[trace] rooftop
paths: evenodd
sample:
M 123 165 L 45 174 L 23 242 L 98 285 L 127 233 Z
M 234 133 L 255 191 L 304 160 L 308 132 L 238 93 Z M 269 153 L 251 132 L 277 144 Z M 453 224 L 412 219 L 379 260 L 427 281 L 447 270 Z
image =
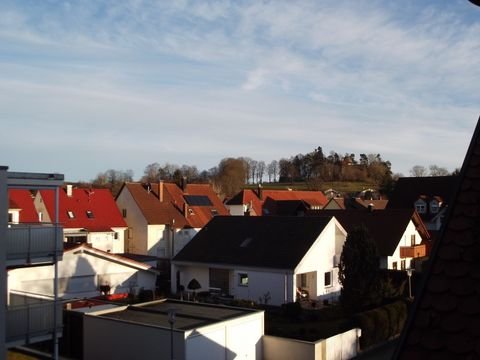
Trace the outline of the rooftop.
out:
M 144 304 L 129 306 L 121 310 L 96 315 L 101 317 L 108 318 L 150 326 L 170 328 L 169 317 L 169 311 L 175 310 L 175 319 L 174 328 L 178 330 L 191 330 L 200 327 L 258 312 L 258 310 L 253 310 L 241 308 L 236 308 L 218 305 L 202 304 L 189 302 L 170 300 L 171 299 L 152 302 Z

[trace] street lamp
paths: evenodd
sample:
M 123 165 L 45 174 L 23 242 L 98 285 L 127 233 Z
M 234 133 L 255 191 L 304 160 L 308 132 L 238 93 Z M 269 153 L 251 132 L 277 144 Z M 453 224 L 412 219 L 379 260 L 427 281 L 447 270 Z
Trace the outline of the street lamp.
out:
M 176 319 L 176 317 L 177 309 L 173 308 L 169 308 L 171 309 L 168 309 L 168 321 L 170 325 L 170 359 L 173 360 L 174 360 L 174 349 L 173 344 L 174 346 L 173 335 L 173 329 Z
M 411 277 L 413 273 L 414 269 L 413 268 L 410 268 L 406 269 L 406 270 L 408 278 L 409 288 L 409 299 L 410 299 L 414 298 L 412 296 L 411 281 Z

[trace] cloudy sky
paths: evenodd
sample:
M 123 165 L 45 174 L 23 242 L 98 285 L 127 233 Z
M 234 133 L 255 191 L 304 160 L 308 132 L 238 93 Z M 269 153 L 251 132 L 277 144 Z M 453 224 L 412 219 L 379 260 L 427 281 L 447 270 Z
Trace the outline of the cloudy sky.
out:
M 311 151 L 320 145 L 326 153 L 379 153 L 392 163 L 392 170 L 407 175 L 414 165 L 437 165 L 452 170 L 461 165 L 480 112 L 480 9 L 465 0 L 437 0 L 186 1 L 109 0 L 73 1 L 2 0 L 0 8 L 0 165 L 8 165 L 12 171 L 61 172 L 71 181 L 92 179 L 106 169 L 133 170 L 136 178 L 141 176 L 146 165 L 154 162 L 194 165 L 203 170 L 217 165 L 222 158 L 244 156 L 267 162 Z

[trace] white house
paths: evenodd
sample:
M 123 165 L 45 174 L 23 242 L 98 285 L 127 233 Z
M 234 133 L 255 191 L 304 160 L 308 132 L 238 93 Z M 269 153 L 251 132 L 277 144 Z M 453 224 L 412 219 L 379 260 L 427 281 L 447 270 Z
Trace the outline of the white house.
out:
M 86 314 L 84 318 L 84 359 L 158 359 L 197 360 L 263 359 L 262 344 L 262 337 L 264 333 L 264 311 L 168 300 L 147 303 Z
M 67 185 L 65 189 L 61 189 L 59 193 L 59 218 L 64 230 L 64 239 L 66 243 L 73 244 L 87 243 L 96 248 L 107 252 L 118 253 L 124 253 L 124 239 L 127 226 L 116 205 L 112 195 L 108 189 L 91 189 L 73 188 L 72 185 Z M 50 222 L 53 217 L 54 201 L 53 195 L 49 192 L 40 190 L 37 193 L 34 200 L 35 207 L 42 222 Z
M 109 294 L 127 293 L 132 292 L 136 294 L 141 288 L 154 291 L 158 272 L 149 265 L 96 249 L 85 244 L 81 244 L 65 249 L 63 259 L 58 262 L 58 296 L 63 299 L 96 297 L 102 294 L 100 287 L 109 285 Z M 8 273 L 10 301 L 14 302 L 22 297 L 49 298 L 53 292 L 54 265 L 37 266 L 33 272 L 31 268 L 22 268 L 12 269 Z
M 394 270 L 404 270 L 408 268 L 414 268 L 416 259 L 423 258 L 428 255 L 428 250 L 430 247 L 430 235 L 418 213 L 413 209 L 387 209 L 383 210 L 364 211 L 352 210 L 325 210 L 316 212 L 312 212 L 308 215 L 319 215 L 323 216 L 327 214 L 333 215 L 348 232 L 352 230 L 355 226 L 363 225 L 367 228 L 370 235 L 375 242 L 380 260 L 380 268 Z
M 336 298 L 341 290 L 338 280 L 338 261 L 347 234 L 342 226 L 331 216 L 313 218 L 305 217 L 270 216 L 266 217 L 231 216 L 233 217 L 217 217 L 211 220 L 172 261 L 172 292 L 181 284 L 187 291 L 190 280 L 196 279 L 202 287 L 196 291 L 213 291 L 232 296 L 236 299 L 244 299 L 276 305 L 296 301 L 297 289 L 307 291 L 311 299 L 319 300 Z

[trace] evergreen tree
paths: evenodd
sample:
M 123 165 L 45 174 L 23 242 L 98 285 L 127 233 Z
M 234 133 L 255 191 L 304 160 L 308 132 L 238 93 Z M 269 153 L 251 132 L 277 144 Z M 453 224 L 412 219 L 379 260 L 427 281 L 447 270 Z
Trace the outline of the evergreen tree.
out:
M 348 235 L 344 244 L 339 265 L 339 280 L 342 285 L 340 300 L 343 307 L 348 311 L 355 312 L 367 307 L 381 302 L 381 291 L 379 281 L 379 260 L 377 253 L 376 245 L 370 235 L 367 228 L 363 224 L 351 230 Z

